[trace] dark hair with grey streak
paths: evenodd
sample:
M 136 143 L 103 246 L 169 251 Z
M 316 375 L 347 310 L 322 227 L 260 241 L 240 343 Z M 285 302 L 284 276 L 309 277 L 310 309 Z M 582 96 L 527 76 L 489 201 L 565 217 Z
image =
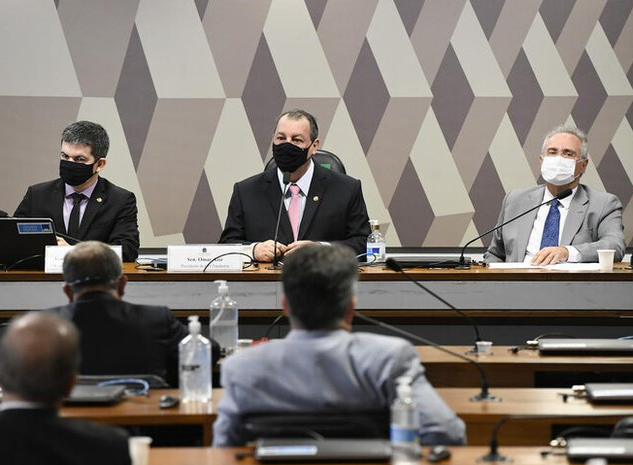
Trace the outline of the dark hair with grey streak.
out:
M 547 146 L 547 142 L 555 135 L 563 133 L 570 134 L 576 137 L 580 140 L 581 144 L 581 158 L 586 160 L 589 154 L 588 145 L 588 139 L 586 133 L 574 126 L 568 126 L 562 125 L 553 129 L 547 133 L 543 140 L 541 154 L 545 154 Z
M 109 149 L 109 138 L 107 133 L 103 127 L 96 123 L 88 121 L 78 121 L 70 125 L 63 130 L 60 142 L 74 145 L 79 144 L 90 146 L 95 160 L 106 157 Z
M 303 110 L 299 109 L 293 109 L 286 112 L 282 113 L 276 121 L 275 131 L 281 118 L 285 116 L 289 119 L 294 120 L 299 120 L 303 118 L 307 119 L 309 123 L 310 127 L 310 138 L 312 143 L 318 136 L 319 131 L 317 122 L 315 117 L 311 114 Z
M 75 292 L 79 289 L 90 287 L 97 287 L 109 289 L 116 289 L 118 279 L 122 273 L 122 265 L 121 260 L 115 252 L 107 245 L 98 241 L 86 241 L 78 244 L 70 251 L 66 254 L 63 264 L 63 274 L 64 280 L 71 288 Z
M 79 337 L 78 332 L 71 322 L 53 314 L 42 312 L 31 312 L 13 320 L 0 341 L 0 384 L 6 392 L 19 396 L 22 400 L 54 406 L 68 394 L 78 370 L 80 360 Z
M 357 261 L 351 249 L 340 245 L 324 246 L 315 245 L 302 247 L 285 257 L 282 275 L 283 288 L 290 310 L 290 317 L 292 322 L 302 329 L 314 330 L 319 329 L 335 329 L 343 319 L 345 312 L 356 293 L 358 276 Z

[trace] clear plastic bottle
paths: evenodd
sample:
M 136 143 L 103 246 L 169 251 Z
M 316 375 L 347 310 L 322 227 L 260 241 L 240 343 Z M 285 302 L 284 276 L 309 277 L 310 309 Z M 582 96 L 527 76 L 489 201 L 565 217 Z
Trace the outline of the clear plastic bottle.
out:
M 396 380 L 397 388 L 397 397 L 394 401 L 391 407 L 390 434 L 392 449 L 392 465 L 409 465 L 418 464 L 421 456 L 421 452 L 419 444 L 419 413 L 416 405 L 411 396 L 411 385 L 412 379 L 409 377 L 401 377 Z
M 217 280 L 219 296 L 213 300 L 210 306 L 210 337 L 218 342 L 224 355 L 230 355 L 236 350 L 238 343 L 238 310 L 237 303 L 228 296 L 229 289 L 225 280 Z
M 378 220 L 373 220 L 369 220 L 371 228 L 371 232 L 367 239 L 366 254 L 367 252 L 367 262 L 384 261 L 386 253 L 386 243 L 384 238 L 380 231 L 380 226 Z
M 211 357 L 211 345 L 209 340 L 200 334 L 201 326 L 197 316 L 189 316 L 189 335 L 182 340 L 179 345 L 179 375 L 180 395 L 182 402 L 210 402 L 212 394 L 211 367 L 212 362 Z

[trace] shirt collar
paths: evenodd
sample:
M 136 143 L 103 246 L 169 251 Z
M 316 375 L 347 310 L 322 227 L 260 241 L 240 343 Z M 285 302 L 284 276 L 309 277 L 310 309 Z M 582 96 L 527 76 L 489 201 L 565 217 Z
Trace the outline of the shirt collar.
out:
M 571 195 L 559 200 L 560 204 L 566 209 L 569 209 L 572 200 L 578 188 L 578 186 L 577 186 L 572 189 L 572 191 Z M 551 193 L 547 187 L 545 187 L 544 192 L 543 202 L 546 202 L 554 198 L 554 197 Z
M 309 191 L 314 172 L 314 162 L 310 158 L 310 164 L 308 169 L 304 175 L 300 179 L 293 183 L 300 187 L 301 191 L 305 197 Z M 285 188 L 283 181 L 283 174 L 281 170 L 277 169 L 277 175 L 280 186 L 283 192 Z
M 98 180 L 90 186 L 84 190 L 79 192 L 88 198 L 90 198 L 95 189 L 98 182 Z M 65 197 L 67 197 L 71 195 L 76 192 L 73 187 L 65 183 L 64 185 L 65 187 Z

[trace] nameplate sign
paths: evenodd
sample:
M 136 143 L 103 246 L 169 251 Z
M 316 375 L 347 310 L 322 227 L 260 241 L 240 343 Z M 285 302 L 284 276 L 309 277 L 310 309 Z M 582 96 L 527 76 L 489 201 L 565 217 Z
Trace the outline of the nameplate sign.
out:
M 44 273 L 62 273 L 63 269 L 63 262 L 67 253 L 75 247 L 73 246 L 53 246 L 47 245 L 45 248 L 45 266 Z M 122 245 L 110 245 L 109 247 L 113 250 L 122 261 Z
M 167 251 L 168 264 L 166 269 L 171 272 L 241 272 L 243 262 L 245 257 L 242 254 L 242 248 L 240 244 L 225 245 L 211 244 L 203 244 L 199 245 L 182 245 L 168 246 Z

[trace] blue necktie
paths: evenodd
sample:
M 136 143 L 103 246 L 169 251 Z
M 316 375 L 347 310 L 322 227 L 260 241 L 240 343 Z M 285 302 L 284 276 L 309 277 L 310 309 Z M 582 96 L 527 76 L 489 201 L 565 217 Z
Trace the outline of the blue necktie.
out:
M 559 200 L 554 200 L 551 204 L 544 226 L 542 238 L 540 247 L 541 249 L 545 247 L 558 246 L 559 242 L 559 235 L 560 213 L 558 207 L 560 204 Z

